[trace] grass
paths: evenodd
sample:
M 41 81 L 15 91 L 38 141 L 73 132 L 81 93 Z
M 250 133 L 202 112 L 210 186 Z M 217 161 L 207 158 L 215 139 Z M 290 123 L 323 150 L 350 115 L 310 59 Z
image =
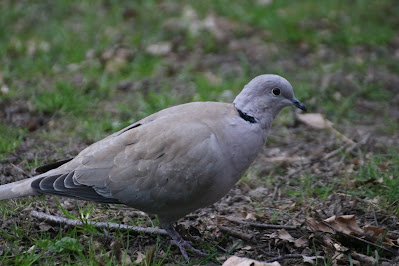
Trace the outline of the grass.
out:
M 399 208 L 397 204 L 399 192 L 399 181 L 397 177 L 399 176 L 399 163 L 398 148 L 392 148 L 388 154 L 381 154 L 373 155 L 368 162 L 360 166 L 354 177 L 358 185 L 352 192 L 356 195 L 373 199 L 377 199 L 378 205 L 387 212 L 395 215 L 399 215 Z
M 19 145 L 23 138 L 25 133 L 24 129 L 5 126 L 3 123 L 0 123 L 1 138 L 0 139 L 0 159 L 4 158 L 10 153 L 15 150 L 15 148 Z
M 0 115 L 5 114 L 2 107 L 21 99 L 26 104 L 28 111 L 45 118 L 46 126 L 33 132 L 0 116 L 0 159 L 8 158 L 26 138 L 33 139 L 39 143 L 62 140 L 72 150 L 70 143 L 89 144 L 143 117 L 169 106 L 191 101 L 231 101 L 250 78 L 266 72 L 282 74 L 294 85 L 297 98 L 303 100 L 312 112 L 320 112 L 339 126 L 355 127 L 359 124 L 376 124 L 379 133 L 397 139 L 399 122 L 383 108 L 396 96 L 391 79 L 373 78 L 374 74 L 384 74 L 397 77 L 399 65 L 392 53 L 397 35 L 399 6 L 392 0 L 335 1 L 327 0 L 320 3 L 311 0 L 297 1 L 271 1 L 266 6 L 257 1 L 243 1 L 239 3 L 223 0 L 209 2 L 157 1 L 130 2 L 104 1 L 63 1 L 44 1 L 32 3 L 5 1 L 0 2 L 0 88 L 6 84 L 10 92 L 0 92 Z M 116 257 L 106 255 L 109 249 L 105 244 L 95 248 L 100 232 L 90 227 L 61 230 L 56 233 L 30 234 L 30 223 L 15 222 L 13 235 L 1 229 L 0 238 L 16 244 L 5 249 L 0 259 L 0 264 L 30 264 L 36 262 L 71 264 L 76 263 L 113 265 L 121 262 Z M 398 150 L 385 148 L 376 151 L 342 180 L 329 180 L 326 186 L 318 181 L 318 175 L 305 175 L 292 180 L 298 189 L 284 191 L 290 197 L 304 201 L 310 198 L 325 199 L 338 188 L 357 196 L 378 199 L 378 206 L 389 214 L 397 215 L 399 163 Z M 221 40 L 205 29 L 195 32 L 189 27 L 211 15 L 231 22 L 231 28 L 215 23 L 227 37 Z M 146 53 L 148 45 L 160 42 L 170 42 L 173 56 Z M 15 218 L 23 208 L 2 202 L 0 208 L 4 218 Z M 293 112 L 286 110 L 276 120 L 275 127 L 291 126 Z M 24 160 L 24 169 L 32 170 L 46 159 L 35 154 L 34 159 Z M 153 265 L 174 261 L 168 254 L 163 260 L 147 254 L 148 264 Z M 285 173 L 285 168 L 277 168 L 269 175 L 265 184 L 274 183 L 269 179 Z M 359 108 L 361 101 L 371 102 L 382 111 Z M 116 235 L 122 243 L 137 244 L 123 232 Z M 78 211 L 88 219 L 95 212 L 93 207 L 86 207 Z M 239 41 L 249 44 L 250 50 L 232 48 Z M 204 264 L 217 261 L 211 256 L 197 262 Z M 360 184 L 357 188 L 345 187 L 352 179 Z M 191 9 L 196 13 L 196 19 L 186 22 Z M 119 85 L 127 80 L 133 85 L 123 90 Z M 59 144 L 57 152 L 61 155 L 66 153 L 66 148 Z M 353 163 L 357 158 L 347 157 L 344 164 Z M 216 249 L 206 245 L 202 247 L 211 253 Z M 88 237 L 83 246 L 79 241 L 83 235 Z M 27 204 L 31 202 L 22 200 L 14 204 Z M 131 245 L 122 247 L 129 254 Z M 260 44 L 250 42 L 256 37 Z M 156 249 L 165 244 L 158 242 Z M 276 223 L 279 216 L 275 214 Z

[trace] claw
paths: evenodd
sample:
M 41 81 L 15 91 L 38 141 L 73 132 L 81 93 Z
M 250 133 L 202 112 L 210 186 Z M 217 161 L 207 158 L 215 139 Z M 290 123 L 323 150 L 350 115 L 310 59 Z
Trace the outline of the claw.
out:
M 174 226 L 168 226 L 170 227 L 166 228 L 165 229 L 169 235 L 173 240 L 170 241 L 170 243 L 175 245 L 178 246 L 183 256 L 186 260 L 189 260 L 189 257 L 187 253 L 186 249 L 188 249 L 195 253 L 196 255 L 201 256 L 205 256 L 209 255 L 191 246 L 189 241 L 184 240 L 180 235 L 173 227 Z

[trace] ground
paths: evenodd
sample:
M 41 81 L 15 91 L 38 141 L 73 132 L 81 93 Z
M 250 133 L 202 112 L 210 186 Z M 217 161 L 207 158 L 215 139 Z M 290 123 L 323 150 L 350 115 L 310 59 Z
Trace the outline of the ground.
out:
M 157 227 L 157 218 L 124 206 L 96 204 L 49 196 L 23 198 L 0 202 L 0 261 L 2 265 L 49 264 L 76 264 L 107 265 L 135 263 L 148 265 L 175 264 L 221 264 L 233 255 L 268 262 L 276 260 L 282 264 L 347 265 L 398 264 L 399 230 L 399 63 L 398 5 L 393 0 L 348 2 L 324 1 L 322 5 L 310 0 L 301 2 L 264 0 L 232 3 L 224 0 L 217 0 L 207 3 L 163 0 L 135 3 L 127 1 L 43 1 L 39 3 L 6 1 L 0 2 L 0 148 L 0 185 L 32 176 L 35 168 L 43 164 L 72 157 L 92 143 L 143 117 L 169 106 L 192 101 L 217 101 L 230 102 L 249 80 L 259 74 L 270 73 L 280 74 L 292 83 L 297 98 L 307 105 L 311 118 L 288 108 L 277 117 L 266 145 L 254 163 L 235 187 L 219 202 L 189 215 L 178 222 L 177 230 L 196 247 L 208 253 L 207 257 L 199 258 L 192 255 L 190 262 L 186 262 L 176 247 L 169 245 L 167 236 L 98 228 L 87 223 L 108 221 L 145 227 Z M 81 220 L 85 225 L 73 226 L 50 222 L 31 216 L 32 211 Z

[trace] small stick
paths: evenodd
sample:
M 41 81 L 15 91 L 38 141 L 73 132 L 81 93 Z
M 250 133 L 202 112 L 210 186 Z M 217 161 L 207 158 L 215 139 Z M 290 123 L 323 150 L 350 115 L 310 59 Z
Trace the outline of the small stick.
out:
M 85 224 L 88 224 L 100 229 L 107 229 L 128 231 L 130 230 L 139 233 L 153 234 L 162 235 L 168 235 L 164 229 L 154 228 L 145 228 L 136 226 L 132 226 L 121 224 L 109 222 L 97 222 L 87 221 L 83 222 L 78 220 L 57 216 L 49 215 L 42 212 L 33 211 L 29 214 L 34 217 L 49 222 L 71 226 L 81 226 Z
M 12 163 L 9 164 L 13 167 L 19 172 L 29 177 L 31 177 L 31 175 L 18 166 Z
M 249 241 L 253 238 L 253 236 L 240 231 L 232 230 L 224 226 L 220 225 L 216 226 L 219 228 L 221 232 L 226 233 L 234 237 L 239 238 L 244 240 Z
M 217 216 L 219 217 L 226 220 L 236 223 L 250 226 L 259 228 L 272 229 L 290 229 L 295 230 L 293 229 L 298 229 L 298 226 L 286 225 L 267 224 L 259 223 L 255 223 L 243 221 L 239 219 L 233 217 L 221 216 Z
M 378 221 L 376 215 L 374 208 L 372 212 L 373 214 L 374 220 L 377 227 L 379 227 Z
M 288 225 L 289 224 L 295 219 L 302 213 L 306 211 L 310 206 L 312 203 L 313 205 L 314 199 L 312 202 L 303 208 L 292 217 L 285 225 Z
M 276 199 L 277 193 L 279 188 L 281 184 L 281 182 L 278 182 L 275 186 L 272 198 L 272 201 L 275 201 Z
M 303 256 L 307 256 L 309 255 L 301 254 L 284 254 L 286 255 L 282 255 L 280 256 L 274 257 L 266 261 L 266 263 L 270 263 L 276 261 L 278 261 L 286 259 L 303 258 Z

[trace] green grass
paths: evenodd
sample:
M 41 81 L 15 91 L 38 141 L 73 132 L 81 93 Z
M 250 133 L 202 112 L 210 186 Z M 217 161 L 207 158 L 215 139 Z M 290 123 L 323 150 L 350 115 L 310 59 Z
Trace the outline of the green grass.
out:
M 272 1 L 270 5 L 256 5 L 255 1 L 248 1 L 239 5 L 232 5 L 228 0 L 219 0 L 212 3 L 214 9 L 220 14 L 238 21 L 247 23 L 270 33 L 268 40 L 273 41 L 294 43 L 303 42 L 313 45 L 326 44 L 331 44 L 336 47 L 342 47 L 359 44 L 376 45 L 386 44 L 394 38 L 398 22 L 392 15 L 398 12 L 398 7 L 392 4 L 392 1 L 387 0 L 379 1 L 354 1 L 350 3 L 343 1 L 338 1 L 330 0 L 317 3 L 311 0 L 294 2 L 290 1 Z M 205 15 L 209 7 L 197 1 L 196 5 Z
M 5 158 L 8 154 L 14 151 L 16 147 L 18 147 L 24 136 L 25 132 L 25 130 L 20 128 L 11 127 L 7 126 L 0 122 L 0 133 L 1 131 L 0 138 L 0 159 L 1 159 Z
M 352 193 L 361 197 L 365 197 L 375 199 L 377 199 L 377 203 L 385 212 L 392 213 L 395 215 L 399 215 L 399 209 L 398 205 L 399 197 L 399 158 L 398 154 L 399 150 L 395 148 L 390 149 L 388 154 L 381 154 L 373 155 L 373 157 L 363 165 L 361 165 L 356 173 L 349 178 L 357 181 L 356 189 L 351 190 Z

